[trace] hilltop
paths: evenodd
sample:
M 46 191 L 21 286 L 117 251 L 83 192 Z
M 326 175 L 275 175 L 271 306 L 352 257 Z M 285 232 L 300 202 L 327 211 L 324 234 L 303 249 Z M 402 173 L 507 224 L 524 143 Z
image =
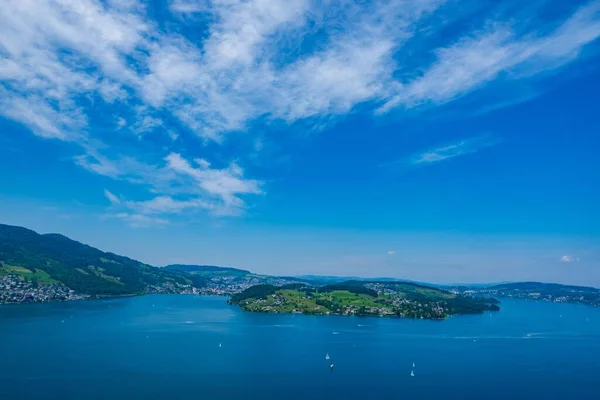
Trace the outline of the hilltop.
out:
M 442 319 L 450 315 L 479 313 L 499 310 L 496 300 L 488 298 L 475 298 L 462 296 L 443 290 L 422 285 L 403 282 L 380 282 L 348 281 L 315 288 L 300 283 L 278 287 L 271 285 L 257 285 L 231 297 L 230 304 L 239 305 L 243 310 L 257 312 L 350 315 L 392 316 L 431 319 Z

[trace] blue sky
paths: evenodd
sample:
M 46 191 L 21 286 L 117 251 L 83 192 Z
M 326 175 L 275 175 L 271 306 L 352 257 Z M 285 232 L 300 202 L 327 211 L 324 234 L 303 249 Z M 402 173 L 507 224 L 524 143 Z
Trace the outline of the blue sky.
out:
M 60 232 L 81 241 L 157 265 L 176 262 L 233 265 L 264 273 L 387 276 L 443 283 L 539 280 L 600 286 L 600 142 L 598 114 L 600 94 L 600 1 L 544 1 L 398 0 L 394 1 L 230 0 L 63 0 L 52 2 L 10 0 L 0 13 L 0 221 L 46 232 Z

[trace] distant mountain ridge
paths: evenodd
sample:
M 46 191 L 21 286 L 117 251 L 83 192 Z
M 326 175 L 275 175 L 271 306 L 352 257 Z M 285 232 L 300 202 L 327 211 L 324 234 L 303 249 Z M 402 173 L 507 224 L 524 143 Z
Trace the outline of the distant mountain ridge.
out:
M 517 282 L 501 284 L 479 289 L 472 289 L 468 291 L 474 294 L 523 299 L 548 301 L 551 302 L 563 302 L 583 304 L 600 307 L 600 289 L 589 287 L 569 285 L 565 285 L 553 283 L 529 282 Z
M 600 292 L 600 289 L 592 287 L 586 286 L 567 285 L 554 283 L 545 283 L 541 282 L 529 281 L 530 282 L 525 282 L 505 283 L 489 286 L 488 289 L 501 290 L 530 290 L 553 291 L 557 290 L 578 291 L 596 291 Z
M 173 264 L 162 267 L 166 270 L 184 272 L 189 274 L 204 275 L 219 275 L 219 276 L 228 274 L 237 276 L 241 276 L 251 274 L 251 272 L 247 270 L 240 269 L 232 267 L 226 267 L 207 265 L 179 264 Z
M 405 279 L 400 278 L 384 277 L 367 278 L 363 277 L 353 276 L 330 276 L 308 275 L 299 275 L 294 277 L 306 281 L 312 282 L 331 283 L 352 281 L 371 282 L 398 282 L 416 284 L 439 287 L 446 286 L 448 285 L 441 285 Z

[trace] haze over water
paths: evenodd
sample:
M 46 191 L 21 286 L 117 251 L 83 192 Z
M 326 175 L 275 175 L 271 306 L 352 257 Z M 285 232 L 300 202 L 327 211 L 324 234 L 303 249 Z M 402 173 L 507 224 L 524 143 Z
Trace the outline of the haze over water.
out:
M 381 396 L 409 399 L 437 399 L 442 398 L 485 399 L 597 399 L 600 388 L 600 309 L 578 305 L 506 300 L 502 302 L 500 312 L 481 315 L 453 317 L 443 321 L 378 318 L 310 316 L 247 313 L 226 304 L 226 298 L 168 295 L 101 301 L 93 301 L 0 307 L 0 399 L 214 399 L 260 398 L 264 399 L 351 398 L 371 399 Z M 409 376 L 414 361 L 415 377 Z M 325 353 L 330 353 L 331 361 L 325 361 Z M 329 362 L 336 364 L 331 372 Z

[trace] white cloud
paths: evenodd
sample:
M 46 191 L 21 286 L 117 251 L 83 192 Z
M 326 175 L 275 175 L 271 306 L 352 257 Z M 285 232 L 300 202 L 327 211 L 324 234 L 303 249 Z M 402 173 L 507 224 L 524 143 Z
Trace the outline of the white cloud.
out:
M 117 125 L 117 129 L 121 129 L 125 126 L 127 125 L 127 121 L 124 118 L 120 117 L 118 117 L 116 125 Z
M 136 133 L 141 134 L 150 132 L 159 127 L 163 125 L 163 121 L 157 118 L 149 116 L 145 116 L 139 120 L 132 128 Z
M 569 263 L 578 262 L 580 259 L 576 257 L 569 255 L 565 255 L 560 258 L 561 263 L 562 262 L 565 263 Z
M 137 202 L 127 202 L 129 208 L 137 210 L 143 215 L 154 214 L 171 214 L 175 213 L 177 214 L 187 209 L 203 208 L 207 208 L 202 200 L 198 199 L 186 200 L 175 200 L 168 196 L 159 196 L 150 200 Z
M 398 66 L 392 56 L 414 33 L 415 25 L 422 17 L 435 11 L 444 1 L 431 0 L 418 2 L 380 2 L 366 8 L 350 7 L 347 25 L 341 32 L 332 33 L 330 44 L 322 50 L 303 58 L 285 68 L 278 76 L 275 82 L 275 114 L 290 122 L 303 118 L 327 115 L 342 115 L 351 111 L 356 105 L 371 100 L 379 100 L 387 97 L 389 91 L 395 87 L 393 75 Z
M 267 40 L 279 30 L 288 30 L 304 24 L 307 13 L 311 4 L 309 0 L 293 0 L 279 1 L 257 0 L 214 0 L 212 11 L 216 20 L 211 27 L 211 34 L 204 44 L 204 48 L 207 54 L 207 60 L 213 68 L 223 69 L 229 67 L 233 64 L 244 65 L 250 65 L 258 63 L 264 50 L 263 45 Z
M 181 181 L 183 186 L 193 188 L 192 194 L 208 195 L 214 201 L 202 202 L 198 205 L 219 214 L 224 215 L 236 215 L 243 211 L 245 203 L 240 196 L 251 194 L 262 194 L 261 182 L 244 178 L 242 169 L 236 163 L 232 163 L 225 169 L 214 169 L 204 160 L 197 160 L 198 168 L 194 168 L 189 162 L 176 153 L 171 153 L 166 158 L 167 163 L 166 168 L 174 172 Z
M 98 174 L 144 186 L 148 188 L 155 196 L 148 200 L 136 201 L 131 200 L 121 201 L 110 192 L 105 191 L 106 197 L 114 204 L 121 204 L 122 208 L 132 211 L 137 215 L 176 214 L 186 211 L 203 210 L 217 216 L 235 216 L 243 214 L 247 207 L 244 196 L 264 194 L 261 181 L 245 178 L 243 168 L 232 162 L 228 167 L 220 169 L 212 167 L 206 160 L 196 159 L 197 168 L 177 153 L 170 153 L 163 161 L 162 165 L 147 164 L 131 158 L 123 158 L 115 160 L 104 157 L 97 153 L 93 155 L 88 154 L 77 159 L 79 165 Z
M 210 9 L 210 5 L 208 0 L 169 0 L 169 8 L 172 12 L 185 14 L 190 13 L 208 12 Z
M 168 130 L 167 133 L 167 134 L 172 141 L 176 141 L 179 137 L 179 134 L 176 132 L 172 130 Z
M 396 253 L 396 251 L 394 250 L 391 250 L 387 251 L 387 254 L 390 255 L 395 255 Z
M 120 204 L 120 199 L 115 195 L 106 189 L 105 188 L 104 193 L 105 197 L 108 199 L 111 204 L 115 205 Z
M 48 101 L 40 96 L 31 94 L 20 97 L 17 96 L 10 98 L 10 92 L 0 87 L 0 114 L 8 118 L 19 121 L 37 135 L 44 138 L 72 141 L 80 137 L 79 130 L 86 125 L 86 117 L 78 110 L 67 105 L 61 110 L 62 106 L 55 107 L 51 106 Z
M 444 103 L 466 94 L 497 78 L 503 73 L 512 73 L 505 78 L 513 79 L 533 75 L 560 67 L 575 59 L 584 46 L 600 37 L 600 2 L 594 1 L 579 10 L 558 28 L 548 35 L 519 35 L 507 24 L 490 22 L 489 27 L 480 32 L 466 36 L 450 46 L 436 50 L 437 60 L 419 77 L 411 81 L 404 83 L 400 92 L 387 101 L 377 112 L 385 112 L 399 106 L 412 107 L 427 103 Z
M 442 0 L 364 2 L 300 0 L 169 0 L 169 10 L 179 17 L 167 31 L 161 21 L 152 20 L 146 4 L 138 0 L 61 0 L 42 2 L 34 0 L 7 0 L 0 10 L 0 115 L 20 122 L 40 137 L 62 140 L 78 145 L 83 151 L 74 162 L 92 172 L 145 187 L 150 200 L 121 202 L 122 206 L 143 214 L 127 214 L 120 219 L 140 218 L 130 216 L 203 209 L 216 214 L 239 215 L 247 206 L 242 197 L 264 193 L 260 180 L 247 178 L 237 162 L 221 168 L 213 168 L 208 160 L 191 163 L 179 155 L 189 149 L 158 148 L 113 146 L 109 135 L 97 133 L 93 122 L 99 111 L 118 110 L 119 117 L 109 116 L 118 129 L 126 126 L 139 134 L 161 127 L 174 142 L 180 131 L 191 132 L 206 141 L 222 143 L 230 131 L 246 131 L 255 119 L 277 119 L 289 123 L 309 118 L 318 127 L 363 105 L 370 111 L 381 105 L 380 113 L 394 108 L 445 103 L 473 91 L 498 78 L 524 79 L 563 66 L 577 58 L 583 47 L 600 37 L 600 1 L 590 2 L 553 30 L 523 31 L 502 21 L 492 21 L 479 32 L 470 32 L 446 47 L 436 48 L 430 40 L 419 41 L 437 28 L 427 19 L 443 6 L 453 7 Z M 488 145 L 470 139 L 421 154 L 414 163 L 433 162 L 471 152 Z M 201 41 L 178 33 L 177 24 L 202 25 L 207 32 Z M 421 60 L 433 52 L 435 59 L 431 65 L 403 65 L 402 59 Z
M 165 219 L 157 217 L 153 217 L 145 215 L 124 212 L 105 216 L 108 218 L 115 218 L 123 221 L 132 227 L 137 228 L 141 228 L 161 226 L 168 225 L 169 221 Z
M 412 156 L 408 159 L 408 163 L 416 165 L 421 164 L 428 164 L 437 162 L 460 156 L 477 152 L 485 148 L 493 146 L 501 142 L 501 139 L 492 135 L 486 134 L 482 134 L 482 135 L 462 140 L 452 143 L 443 145 Z M 391 165 L 396 165 L 400 162 L 393 162 Z M 404 159 L 402 163 L 407 162 Z M 389 166 L 390 163 L 384 165 Z
M 208 37 L 200 44 L 174 32 L 164 33 L 147 15 L 143 4 L 135 0 L 116 0 L 106 3 L 95 0 L 64 0 L 42 3 L 32 0 L 12 0 L 0 10 L 0 77 L 8 83 L 0 101 L 8 105 L 15 99 L 34 104 L 29 114 L 17 106 L 4 108 L 3 115 L 25 122 L 40 136 L 66 139 L 77 125 L 81 136 L 86 112 L 77 100 L 82 96 L 99 96 L 108 102 L 121 101 L 131 105 L 140 101 L 174 116 L 198 136 L 218 141 L 228 131 L 245 129 L 249 122 L 261 116 L 270 116 L 290 122 L 305 118 L 346 114 L 359 104 L 369 101 L 386 103 L 378 110 L 382 112 L 398 106 L 410 107 L 426 103 L 443 103 L 470 92 L 510 70 L 512 78 L 528 76 L 559 67 L 573 60 L 584 46 L 600 36 L 599 2 L 595 1 L 580 9 L 550 34 L 517 34 L 515 29 L 502 22 L 491 23 L 479 33 L 470 33 L 448 47 L 419 49 L 424 52 L 435 51 L 437 59 L 422 75 L 411 80 L 403 79 L 420 70 L 406 71 L 395 57 L 407 41 L 436 27 L 420 25 L 445 2 L 440 0 L 364 3 L 325 3 L 308 0 L 275 1 L 259 0 L 170 0 L 169 7 L 175 13 L 209 13 Z M 299 46 L 304 36 L 313 34 L 313 29 L 321 29 L 327 40 L 310 51 L 293 56 L 294 46 Z M 138 130 L 150 129 L 159 123 L 155 116 L 139 115 Z M 63 124 L 49 124 L 50 111 L 62 116 Z M 44 116 L 32 118 L 32 113 Z M 75 121 L 66 121 L 72 115 Z

